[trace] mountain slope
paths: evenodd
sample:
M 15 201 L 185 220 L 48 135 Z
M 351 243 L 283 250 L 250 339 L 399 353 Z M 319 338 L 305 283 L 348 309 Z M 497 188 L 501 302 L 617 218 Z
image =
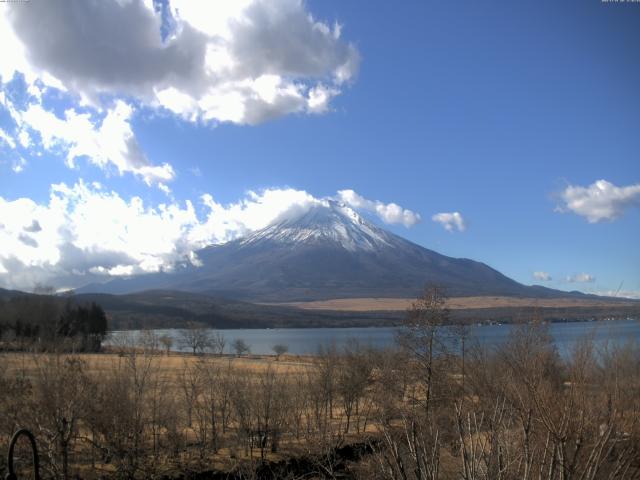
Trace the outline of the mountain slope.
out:
M 297 301 L 357 297 L 414 297 L 428 281 L 446 287 L 450 296 L 492 295 L 511 296 L 556 297 L 580 294 L 522 285 L 482 263 L 471 260 L 448 257 L 422 247 L 369 223 L 347 206 L 331 201 L 325 201 L 316 204 L 296 217 L 273 224 L 246 237 L 220 245 L 207 247 L 197 252 L 201 266 L 181 265 L 172 273 L 151 274 L 127 279 L 117 279 L 102 285 L 92 285 L 79 290 L 83 292 L 128 293 L 150 289 L 168 289 L 210 294 L 256 301 Z

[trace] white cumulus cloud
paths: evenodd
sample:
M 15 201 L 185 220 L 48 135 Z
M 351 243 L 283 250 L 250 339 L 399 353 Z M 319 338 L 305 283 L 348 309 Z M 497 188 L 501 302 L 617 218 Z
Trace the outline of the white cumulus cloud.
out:
M 595 278 L 593 275 L 586 273 L 580 273 L 576 274 L 570 275 L 566 277 L 566 281 L 570 283 L 590 283 L 595 282 Z
M 117 101 L 113 107 L 108 110 L 101 121 L 97 120 L 89 113 L 79 113 L 74 109 L 65 110 L 64 118 L 57 117 L 53 112 L 45 110 L 40 104 L 32 104 L 23 112 L 15 112 L 14 117 L 21 127 L 27 126 L 41 135 L 43 147 L 48 150 L 61 149 L 66 156 L 66 162 L 72 168 L 78 158 L 87 157 L 90 162 L 104 169 L 115 168 L 119 174 L 130 173 L 140 177 L 149 185 L 172 181 L 175 175 L 173 168 L 168 164 L 152 165 L 140 147 L 134 135 L 130 122 L 133 111 L 131 106 L 122 101 Z
M 459 212 L 445 212 L 441 213 L 438 213 L 432 216 L 432 220 L 436 222 L 441 224 L 447 231 L 452 232 L 456 230 L 462 232 L 466 230 L 466 224 L 464 219 Z
M 352 190 L 348 189 L 338 191 L 337 197 L 342 202 L 356 209 L 368 211 L 375 213 L 383 222 L 390 224 L 401 224 L 409 228 L 419 222 L 421 218 L 419 214 L 404 208 L 394 203 L 390 203 L 386 204 L 380 201 L 368 200 Z
M 126 275 L 156 271 L 170 267 L 177 261 L 192 258 L 193 251 L 210 244 L 220 243 L 265 226 L 271 221 L 288 210 L 315 200 L 309 194 L 294 190 L 267 190 L 259 194 L 252 192 L 243 200 L 226 206 L 216 203 L 210 195 L 204 195 L 200 202 L 209 212 L 204 219 L 200 219 L 192 202 L 162 204 L 155 206 L 145 205 L 140 197 L 124 198 L 112 191 L 106 191 L 99 185 L 88 185 L 81 181 L 72 186 L 61 184 L 52 185 L 48 203 L 40 204 L 28 198 L 21 198 L 11 201 L 0 198 L 0 244 L 4 245 L 0 253 L 0 264 L 6 273 L 0 276 L 0 283 L 6 286 L 23 287 L 48 281 L 72 283 L 72 279 L 87 278 L 97 275 Z
M 0 75 L 7 81 L 16 71 L 23 72 L 29 84 L 38 78 L 48 85 L 80 95 L 85 103 L 99 104 L 101 94 L 132 97 L 150 106 L 163 107 L 187 119 L 254 124 L 289 113 L 321 113 L 328 110 L 330 102 L 356 74 L 360 56 L 353 45 L 343 40 L 341 27 L 312 18 L 303 0 L 226 0 L 211 2 L 184 0 L 170 0 L 166 22 L 150 1 L 132 0 L 105 0 L 97 2 L 70 2 L 63 0 L 33 0 L 27 3 L 8 3 L 0 13 L 0 36 L 4 52 L 0 60 Z M 46 35 L 42 35 L 42 25 L 46 25 Z M 161 33 L 167 29 L 168 33 L 164 39 Z
M 305 191 L 288 188 L 272 188 L 257 192 L 248 191 L 245 197 L 231 204 L 221 204 L 208 194 L 202 195 L 197 202 L 170 202 L 153 205 L 146 204 L 138 197 L 124 198 L 96 183 L 90 184 L 81 181 L 71 186 L 63 183 L 51 185 L 49 201 L 39 203 L 29 198 L 5 199 L 0 196 L 0 286 L 27 289 L 38 283 L 73 286 L 89 283 L 99 277 L 138 274 L 170 269 L 180 262 L 199 263 L 195 251 L 208 245 L 224 243 L 284 219 L 297 217 L 314 205 L 327 202 L 327 198 L 317 198 Z
M 556 209 L 561 212 L 569 211 L 586 218 L 589 223 L 595 223 L 603 221 L 612 221 L 622 216 L 627 208 L 640 205 L 640 183 L 622 187 L 617 186 L 605 180 L 598 180 L 587 187 L 570 185 L 559 195 L 564 204 Z
M 552 280 L 552 276 L 547 272 L 541 271 L 536 271 L 534 272 L 533 273 L 533 277 L 535 280 L 547 282 Z

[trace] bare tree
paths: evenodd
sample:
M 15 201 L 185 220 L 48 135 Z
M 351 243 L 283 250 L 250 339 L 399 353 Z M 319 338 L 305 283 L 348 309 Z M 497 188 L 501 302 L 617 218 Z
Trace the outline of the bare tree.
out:
M 166 351 L 166 355 L 169 356 L 172 345 L 173 346 L 174 342 L 173 338 L 169 335 L 168 334 L 164 334 L 159 337 L 159 341 L 162 345 Z
M 128 331 L 115 331 L 111 332 L 108 338 L 108 342 L 117 352 L 121 357 L 128 353 L 132 351 L 135 347 L 135 342 L 132 333 Z
M 290 406 L 288 399 L 286 380 L 284 379 L 285 375 L 278 375 L 270 366 L 259 374 L 253 397 L 255 405 L 253 411 L 255 418 L 254 422 L 255 428 L 254 434 L 258 435 L 261 460 L 265 458 L 266 448 L 270 445 L 271 451 L 275 453 L 278 449 L 280 437 L 288 419 L 287 413 Z
M 288 351 L 288 346 L 284 344 L 277 344 L 272 347 L 272 349 L 276 355 L 276 360 L 279 360 L 281 356 L 287 353 Z
M 423 404 L 425 412 L 428 416 L 433 398 L 435 381 L 441 377 L 436 374 L 437 358 L 446 354 L 450 351 L 451 339 L 449 311 L 446 307 L 446 297 L 443 287 L 428 285 L 422 295 L 415 300 L 408 311 L 401 330 L 398 335 L 399 342 L 409 353 L 417 368 L 417 378 L 422 388 L 419 398 L 413 398 Z
M 336 388 L 337 370 L 339 367 L 339 356 L 335 345 L 331 345 L 327 347 L 320 346 L 317 358 L 317 375 L 315 379 L 318 387 L 318 397 L 324 404 L 323 410 L 326 417 L 325 422 L 333 418 L 334 403 L 336 394 Z
M 7 372 L 7 363 L 4 358 L 0 363 L 0 402 L 0 450 L 6 451 L 10 437 L 17 429 L 26 425 L 31 425 L 31 416 L 26 414 L 31 410 L 29 407 L 35 404 L 33 397 L 33 382 L 26 374 L 26 372 Z M 0 478 L 3 478 L 5 474 L 4 455 L 0 459 Z
M 179 377 L 179 386 L 183 397 L 186 416 L 186 423 L 187 427 L 191 428 L 193 424 L 193 410 L 196 403 L 202 387 L 202 383 L 201 378 L 202 370 L 193 365 L 189 361 L 185 359 L 182 370 Z
M 34 418 L 39 432 L 46 445 L 45 452 L 54 475 L 65 480 L 70 478 L 70 455 L 79 432 L 79 423 L 84 414 L 93 391 L 91 383 L 85 373 L 85 364 L 79 358 L 69 357 L 65 358 L 60 355 L 52 355 L 44 357 L 36 357 L 37 371 L 34 383 L 33 399 L 34 405 Z
M 139 355 L 132 351 L 124 357 L 124 361 L 115 362 L 106 374 L 102 374 L 97 385 L 97 390 L 86 419 L 88 428 L 92 433 L 91 443 L 103 454 L 103 461 L 114 463 L 118 478 L 135 478 L 144 466 L 148 451 L 148 436 L 151 420 L 149 409 L 149 397 L 154 378 L 159 374 L 156 356 L 144 354 Z
M 194 355 L 198 354 L 202 354 L 207 350 L 211 348 L 212 342 L 211 332 L 206 328 L 190 325 L 190 328 L 181 330 L 179 334 L 179 343 L 182 348 L 191 350 Z
M 198 408 L 198 415 L 200 419 L 201 426 L 200 428 L 201 432 L 200 436 L 203 440 L 204 446 L 210 445 L 213 452 L 217 452 L 220 446 L 220 423 L 222 423 L 222 418 L 226 396 L 225 390 L 227 385 L 223 380 L 223 372 L 221 367 L 209 359 L 202 359 L 197 366 L 200 371 L 199 377 L 202 385 Z
M 232 347 L 236 354 L 236 355 L 240 356 L 251 353 L 250 352 L 250 346 L 247 344 L 245 340 L 241 339 L 237 339 L 232 343 Z
M 371 380 L 372 370 L 372 364 L 366 351 L 363 350 L 357 342 L 353 341 L 348 344 L 342 357 L 340 366 L 337 377 L 337 391 L 342 401 L 342 405 L 345 418 L 345 433 L 349 433 L 352 417 L 359 414 L 359 410 L 360 402 Z
M 254 435 L 257 428 L 254 423 L 255 419 L 255 415 L 253 412 L 255 405 L 251 383 L 247 376 L 235 375 L 231 378 L 230 399 L 230 403 L 232 407 L 236 425 L 235 429 L 237 442 L 244 448 L 245 455 L 252 455 Z
M 138 341 L 138 344 L 143 348 L 146 353 L 152 354 L 156 353 L 159 349 L 160 342 L 159 337 L 155 331 L 147 329 L 144 329 L 140 334 Z
M 223 355 L 226 344 L 226 340 L 223 334 L 219 332 L 216 332 L 212 334 L 211 333 L 210 338 L 209 348 L 215 355 Z

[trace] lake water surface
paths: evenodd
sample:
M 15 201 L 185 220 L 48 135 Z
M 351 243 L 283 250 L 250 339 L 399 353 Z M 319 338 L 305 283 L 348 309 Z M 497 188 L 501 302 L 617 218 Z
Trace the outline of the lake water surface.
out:
M 373 327 L 371 328 L 308 328 L 238 329 L 218 330 L 226 340 L 226 353 L 231 353 L 231 343 L 237 339 L 243 339 L 251 348 L 252 354 L 272 354 L 273 345 L 285 344 L 291 354 L 315 354 L 321 346 L 334 345 L 339 348 L 354 338 L 361 344 L 379 348 L 391 346 L 395 342 L 397 327 Z M 611 320 L 606 321 L 555 323 L 549 325 L 549 330 L 561 354 L 569 353 L 579 340 L 589 335 L 599 344 L 603 345 L 608 342 L 612 344 L 622 344 L 631 341 L 640 343 L 640 320 Z M 468 344 L 478 342 L 485 345 L 498 345 L 506 341 L 514 327 L 510 325 L 485 325 L 470 327 Z M 179 340 L 180 336 L 180 329 L 154 330 L 157 335 L 167 334 L 174 338 L 173 351 L 189 350 L 181 348 Z M 131 331 L 133 339 L 139 338 L 141 331 Z

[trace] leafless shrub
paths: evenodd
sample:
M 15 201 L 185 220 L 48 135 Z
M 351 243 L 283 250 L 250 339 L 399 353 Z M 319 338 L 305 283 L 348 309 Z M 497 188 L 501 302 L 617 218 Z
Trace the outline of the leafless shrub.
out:
M 134 352 L 129 353 L 120 361 L 114 364 L 110 371 L 99 379 L 94 400 L 87 416 L 87 423 L 92 436 L 88 439 L 101 454 L 102 463 L 113 463 L 119 476 L 126 478 L 133 478 L 144 469 L 148 451 L 149 433 L 153 434 L 152 423 L 153 413 L 158 407 L 154 401 L 150 401 L 152 386 L 158 373 L 156 357 L 149 355 L 139 355 Z
M 159 337 L 159 341 L 165 350 L 167 357 L 170 353 L 171 349 L 174 344 L 174 342 L 173 337 L 167 334 L 164 334 Z
M 79 422 L 85 415 L 95 392 L 94 385 L 87 376 L 84 362 L 78 358 L 59 355 L 36 357 L 37 368 L 33 386 L 32 406 L 34 422 L 48 461 L 46 465 L 50 469 L 53 476 L 64 479 L 70 478 L 70 456 L 73 450 L 73 445 L 79 434 Z
M 337 373 L 337 391 L 341 401 L 345 418 L 345 433 L 349 433 L 352 419 L 354 415 L 358 418 L 361 402 L 365 395 L 366 391 L 372 380 L 372 364 L 369 352 L 365 350 L 356 342 L 350 342 L 346 347 L 341 359 L 340 366 Z
M 232 343 L 232 347 L 238 357 L 239 356 L 245 355 L 250 353 L 250 347 L 246 342 L 245 340 L 241 339 L 237 339 Z
M 279 360 L 281 356 L 287 353 L 289 349 L 287 345 L 283 344 L 277 344 L 272 347 L 273 352 L 276 354 L 276 359 Z
M 195 355 L 204 353 L 211 348 L 212 343 L 211 332 L 206 328 L 195 325 L 189 325 L 189 328 L 181 330 L 179 334 L 179 343 L 181 347 L 186 350 L 190 350 Z

